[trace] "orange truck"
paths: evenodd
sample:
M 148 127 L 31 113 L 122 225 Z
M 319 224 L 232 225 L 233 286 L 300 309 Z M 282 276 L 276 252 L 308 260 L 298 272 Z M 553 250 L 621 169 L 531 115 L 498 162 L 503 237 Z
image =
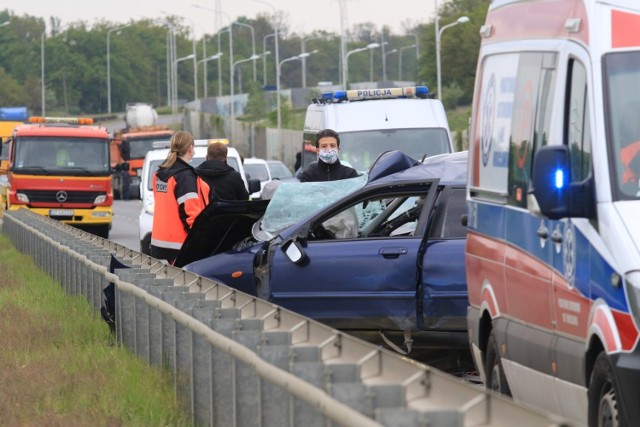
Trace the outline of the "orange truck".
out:
M 2 210 L 6 208 L 7 202 L 6 198 L 7 182 L 7 177 L 9 162 L 9 138 L 16 126 L 25 122 L 28 117 L 28 112 L 26 107 L 2 107 L 0 110 L 0 217 L 2 214 Z
M 140 182 L 140 176 L 146 153 L 153 148 L 153 141 L 169 140 L 174 132 L 169 127 L 157 125 L 158 114 L 151 104 L 139 102 L 127 103 L 124 119 L 126 127 L 113 133 L 111 144 L 111 166 L 114 170 L 112 184 L 115 198 L 128 199 L 129 189 L 138 187 Z
M 169 140 L 174 132 L 166 126 L 154 125 L 132 128 L 127 128 L 114 132 L 110 145 L 111 166 L 114 171 L 112 178 L 112 182 L 114 193 L 116 199 L 122 198 L 127 200 L 129 192 L 127 187 L 138 186 L 140 182 L 140 177 L 146 153 L 153 148 L 153 141 Z
M 16 126 L 10 138 L 7 202 L 7 210 L 16 210 L 25 208 L 41 215 L 53 218 L 101 236 L 107 239 L 112 225 L 113 209 L 113 200 L 109 151 L 109 134 L 104 127 L 93 126 L 93 120 L 88 118 L 57 118 L 31 117 L 28 124 L 23 124 Z

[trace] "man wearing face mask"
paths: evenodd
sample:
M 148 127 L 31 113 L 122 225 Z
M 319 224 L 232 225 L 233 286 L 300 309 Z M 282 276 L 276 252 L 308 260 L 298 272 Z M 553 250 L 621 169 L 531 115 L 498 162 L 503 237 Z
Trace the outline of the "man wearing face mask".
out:
M 316 134 L 316 147 L 318 150 L 318 161 L 312 163 L 308 165 L 299 177 L 300 182 L 330 181 L 357 177 L 358 173 L 355 169 L 341 164 L 338 158 L 338 154 L 340 147 L 340 142 L 339 135 L 333 129 L 324 129 Z

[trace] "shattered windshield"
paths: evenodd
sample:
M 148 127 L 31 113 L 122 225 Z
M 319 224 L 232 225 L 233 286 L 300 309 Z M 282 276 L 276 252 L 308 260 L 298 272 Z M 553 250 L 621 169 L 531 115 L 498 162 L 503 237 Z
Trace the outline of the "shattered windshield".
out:
M 287 227 L 316 212 L 364 186 L 367 181 L 367 174 L 353 178 L 326 182 L 282 183 L 274 194 L 261 221 L 260 228 L 270 234 L 274 234 Z

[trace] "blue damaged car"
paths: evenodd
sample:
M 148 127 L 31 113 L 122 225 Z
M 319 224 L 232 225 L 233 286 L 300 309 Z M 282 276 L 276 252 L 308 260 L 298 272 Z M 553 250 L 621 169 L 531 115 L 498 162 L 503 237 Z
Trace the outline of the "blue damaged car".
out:
M 197 219 L 176 261 L 176 265 L 234 288 L 259 297 L 343 331 L 374 342 L 384 343 L 398 351 L 407 352 L 414 348 L 465 348 L 468 344 L 466 321 L 467 297 L 464 258 L 466 230 L 464 223 L 466 212 L 465 196 L 467 153 L 462 152 L 431 157 L 419 162 L 398 151 L 385 152 L 361 177 L 338 181 L 310 183 L 282 183 L 269 201 L 221 202 L 208 206 Z

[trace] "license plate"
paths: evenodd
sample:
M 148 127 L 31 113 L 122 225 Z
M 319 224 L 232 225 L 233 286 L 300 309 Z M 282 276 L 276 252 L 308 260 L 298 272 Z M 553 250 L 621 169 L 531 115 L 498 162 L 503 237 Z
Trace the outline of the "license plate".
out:
M 72 217 L 74 212 L 73 209 L 51 209 L 49 215 L 52 217 Z

